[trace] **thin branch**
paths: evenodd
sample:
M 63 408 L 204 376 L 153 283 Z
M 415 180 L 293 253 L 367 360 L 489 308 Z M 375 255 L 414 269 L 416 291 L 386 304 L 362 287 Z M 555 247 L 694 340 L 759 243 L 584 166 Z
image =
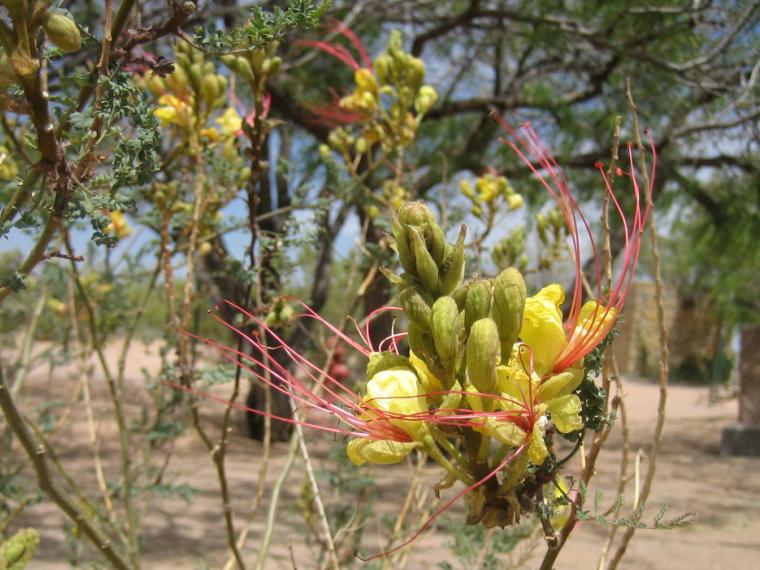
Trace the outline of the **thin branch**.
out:
M 29 431 L 6 384 L 3 367 L 0 362 L 0 406 L 8 422 L 32 463 L 37 476 L 39 486 L 87 537 L 96 548 L 106 557 L 113 567 L 119 570 L 130 570 L 130 566 L 113 548 L 110 541 L 102 531 L 75 503 L 53 478 L 48 467 L 45 448 L 36 441 L 34 437 Z

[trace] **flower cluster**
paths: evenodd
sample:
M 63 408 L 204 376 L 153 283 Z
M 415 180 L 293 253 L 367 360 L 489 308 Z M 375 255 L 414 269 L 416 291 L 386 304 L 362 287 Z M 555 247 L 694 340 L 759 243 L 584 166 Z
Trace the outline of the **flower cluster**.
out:
M 449 243 L 430 209 L 420 202 L 406 203 L 392 216 L 392 236 L 403 274 L 386 273 L 399 290 L 400 306 L 376 310 L 403 312 L 409 322 L 405 332 L 395 332 L 373 347 L 369 328 L 374 313 L 358 329 L 362 342 L 354 340 L 303 304 L 299 318 L 319 319 L 332 336 L 360 353 L 367 359 L 366 378 L 357 382 L 356 390 L 297 352 L 263 320 L 240 309 L 263 333 L 266 340 L 224 323 L 255 347 L 251 357 L 210 340 L 228 358 L 240 364 L 261 381 L 289 396 L 304 415 L 277 418 L 348 436 L 347 455 L 356 465 L 400 463 L 414 449 L 425 453 L 442 467 L 442 488 L 461 481 L 466 486 L 454 499 L 466 494 L 468 521 L 490 527 L 514 524 L 524 512 L 539 508 L 542 486 L 558 477 L 552 451 L 555 434 L 571 434 L 584 428 L 584 404 L 577 392 L 587 373 L 583 359 L 604 340 L 619 315 L 635 268 L 646 218 L 631 158 L 630 171 L 621 173 L 632 180 L 635 215 L 628 220 L 601 166 L 599 171 L 626 232 L 622 271 L 606 296 L 602 295 L 601 265 L 590 229 L 558 166 L 527 124 L 509 143 L 558 203 L 573 249 L 576 273 L 567 316 L 562 313 L 566 295 L 560 284 L 549 284 L 530 296 L 519 269 L 507 268 L 495 277 L 465 279 L 465 227 L 454 243 Z M 589 235 L 598 286 L 596 299 L 583 302 L 581 262 L 581 228 Z M 325 414 L 339 424 L 318 421 Z M 281 363 L 290 359 L 297 371 Z M 312 420 L 309 411 L 320 411 Z
M 354 90 L 330 105 L 311 107 L 320 121 L 334 127 L 329 136 L 329 142 L 332 149 L 344 154 L 352 153 L 365 154 L 378 144 L 385 150 L 405 148 L 413 141 L 418 127 L 424 115 L 430 110 L 437 100 L 437 93 L 431 85 L 424 84 L 425 68 L 423 61 L 403 51 L 401 34 L 397 30 L 391 34 L 386 50 L 372 62 L 364 46 L 355 34 L 342 23 L 338 22 L 334 31 L 349 42 L 358 55 L 358 60 L 344 45 L 323 41 L 302 41 L 302 45 L 314 47 L 339 59 L 354 71 Z

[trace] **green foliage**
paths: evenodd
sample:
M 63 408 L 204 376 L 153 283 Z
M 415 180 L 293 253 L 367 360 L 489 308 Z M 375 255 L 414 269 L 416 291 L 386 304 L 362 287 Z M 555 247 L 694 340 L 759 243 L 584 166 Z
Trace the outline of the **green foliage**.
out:
M 504 529 L 499 529 L 491 536 L 489 532 L 480 525 L 467 525 L 447 518 L 443 523 L 443 527 L 453 539 L 451 546 L 452 552 L 461 563 L 461 568 L 473 568 L 483 549 L 488 549 L 483 561 L 483 565 L 477 568 L 484 570 L 495 570 L 505 567 L 501 555 L 512 552 L 520 542 L 527 538 L 533 532 L 534 524 L 524 524 Z M 454 570 L 455 566 L 448 562 L 442 562 L 437 565 L 442 570 Z
M 593 512 L 579 507 L 576 512 L 578 520 L 596 522 L 603 526 L 613 525 L 641 529 L 669 530 L 687 527 L 696 522 L 696 513 L 684 513 L 671 518 L 664 519 L 669 507 L 665 504 L 662 505 L 649 524 L 643 520 L 645 512 L 645 506 L 643 502 L 638 504 L 629 517 L 620 516 L 624 503 L 622 497 L 617 496 L 609 515 L 599 514 L 602 509 L 603 493 L 599 490 L 594 493 Z M 585 505 L 588 495 L 588 488 L 583 482 L 579 480 L 577 504 Z
M 253 49 L 267 46 L 280 39 L 291 31 L 312 29 L 318 26 L 322 18 L 332 4 L 331 0 L 296 0 L 289 3 L 284 9 L 276 5 L 272 11 L 266 10 L 260 6 L 255 6 L 250 9 L 249 19 L 244 26 L 237 27 L 230 30 L 216 30 L 210 33 L 206 27 L 200 27 L 196 29 L 194 40 L 196 44 L 215 51 L 226 51 L 244 49 Z

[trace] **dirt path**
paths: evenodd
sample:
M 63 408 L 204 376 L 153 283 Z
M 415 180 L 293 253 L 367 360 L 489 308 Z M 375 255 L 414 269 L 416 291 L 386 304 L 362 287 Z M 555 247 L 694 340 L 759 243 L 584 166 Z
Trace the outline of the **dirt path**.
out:
M 708 406 L 706 389 L 673 385 L 668 402 L 668 419 L 656 481 L 646 519 L 650 520 L 664 502 L 673 514 L 697 512 L 698 522 L 690 528 L 670 531 L 640 530 L 632 542 L 621 569 L 680 570 L 760 567 L 760 513 L 755 503 L 760 495 L 760 459 L 719 457 L 718 450 L 721 430 L 735 418 L 735 400 Z M 142 510 L 145 569 L 221 568 L 225 557 L 225 539 L 214 469 L 206 451 L 191 430 L 177 440 L 174 457 L 163 481 L 187 485 L 195 490 L 191 501 L 158 497 Z M 305 542 L 305 522 L 298 502 L 305 476 L 298 460 L 284 488 L 267 569 L 291 569 L 291 549 L 299 570 L 315 569 L 316 547 Z M 262 446 L 242 436 L 242 423 L 238 417 L 231 439 L 228 466 L 234 508 L 240 522 L 256 490 Z M 46 501 L 29 509 L 14 526 L 33 526 L 42 532 L 42 544 L 31 569 L 56 570 L 70 567 L 66 557 L 70 552 L 58 510 Z M 83 411 L 78 406 L 68 427 L 56 437 L 61 460 L 82 488 L 96 489 Z M 647 447 L 655 417 L 658 387 L 648 382 L 629 380 L 626 385 L 633 451 Z M 595 568 L 608 529 L 587 521 L 577 530 L 558 560 L 557 570 Z M 439 527 L 423 535 L 412 548 L 408 568 L 431 570 L 446 559 L 456 568 L 463 568 L 450 552 L 451 538 Z M 377 511 L 392 514 L 398 510 L 410 477 L 406 466 L 374 468 Z M 41 374 L 33 376 L 26 391 L 25 407 L 70 393 L 73 370 L 62 369 L 51 379 Z M 616 429 L 598 462 L 599 472 L 590 491 L 604 490 L 607 505 L 614 494 L 622 438 Z M 287 453 L 287 444 L 276 444 L 265 497 L 254 521 L 244 557 L 252 567 L 263 528 L 271 488 Z M 118 469 L 116 439 L 109 431 L 107 395 L 102 385 L 94 390 L 95 407 L 100 419 L 100 437 L 106 473 L 116 475 Z M 147 353 L 129 362 L 135 390 L 128 398 L 131 412 L 136 413 L 142 400 L 139 369 L 155 357 Z M 318 469 L 326 464 L 331 441 L 311 434 Z M 203 409 L 204 417 L 213 425 L 221 408 L 208 402 Z M 379 517 L 369 520 L 364 536 L 372 536 L 374 525 L 381 525 Z M 433 484 L 437 470 L 430 466 L 423 475 Z M 355 500 L 355 495 L 341 498 L 327 493 L 327 501 Z M 446 515 L 455 520 L 462 512 L 460 505 Z M 535 554 L 524 567 L 535 568 L 540 558 Z

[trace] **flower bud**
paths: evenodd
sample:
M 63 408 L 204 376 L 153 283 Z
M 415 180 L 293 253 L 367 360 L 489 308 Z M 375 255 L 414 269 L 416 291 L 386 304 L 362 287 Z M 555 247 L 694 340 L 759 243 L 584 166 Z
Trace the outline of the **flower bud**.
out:
M 415 262 L 416 275 L 428 292 L 434 295 L 438 293 L 439 287 L 439 271 L 433 258 L 427 248 L 425 242 L 419 229 L 413 226 L 407 227 L 407 234 L 409 235 Z
M 513 268 L 509 268 L 498 275 L 494 281 L 493 304 L 493 318 L 498 328 L 501 347 L 501 356 L 504 361 L 508 360 L 511 354 L 512 348 L 518 337 L 522 326 L 524 309 L 526 300 L 526 287 L 522 276 L 519 271 Z
M 375 59 L 374 64 L 374 68 L 378 79 L 381 84 L 387 84 L 389 79 L 391 62 L 391 58 L 386 54 L 381 54 Z
M 250 63 L 243 56 L 239 56 L 235 58 L 235 71 L 244 79 L 248 81 L 254 81 L 254 73 Z
M 457 356 L 459 341 L 457 330 L 457 319 L 459 312 L 456 303 L 452 297 L 444 296 L 436 300 L 432 308 L 430 318 L 430 326 L 436 352 L 447 372 L 452 370 Z
M 438 98 L 436 90 L 431 85 L 423 85 L 420 89 L 415 99 L 414 103 L 417 114 L 422 115 L 428 112 L 435 104 Z
M 0 568 L 11 570 L 21 570 L 27 567 L 38 547 L 40 539 L 37 531 L 31 528 L 27 528 L 19 531 L 10 538 L 0 543 Z
M 425 227 L 436 222 L 431 210 L 422 202 L 417 201 L 415 202 L 407 202 L 396 212 L 399 221 L 403 226 L 407 226 L 411 225 L 421 227 Z
M 407 340 L 411 350 L 427 364 L 432 364 L 437 357 L 433 340 L 432 335 L 410 323 L 408 330 Z
M 457 241 L 451 250 L 445 257 L 441 265 L 440 278 L 440 294 L 447 295 L 459 287 L 462 282 L 464 274 L 464 264 L 465 260 L 464 241 L 466 234 L 466 226 L 462 225 L 460 231 Z
M 510 194 L 507 198 L 508 207 L 510 211 L 516 210 L 522 207 L 524 203 L 523 197 L 519 194 Z
M 219 84 L 216 75 L 205 75 L 203 78 L 201 89 L 204 99 L 208 106 L 212 106 L 214 102 L 220 94 L 219 90 Z
M 473 324 L 479 320 L 488 317 L 490 312 L 492 295 L 490 286 L 486 280 L 478 280 L 470 283 L 467 292 L 465 304 L 465 330 L 468 334 Z
M 428 295 L 423 296 L 416 287 L 407 287 L 400 293 L 400 302 L 409 320 L 422 330 L 430 330 L 430 319 L 432 298 Z
M 478 391 L 485 393 L 494 393 L 497 376 L 496 369 L 499 362 L 500 344 L 498 330 L 495 322 L 489 318 L 485 318 L 473 323 L 467 342 L 467 352 L 466 357 L 468 378 Z
M 192 64 L 191 58 L 188 54 L 177 51 L 175 54 L 175 58 L 176 64 L 184 68 L 189 70 L 189 69 Z M 183 45 L 183 43 L 179 43 L 178 46 Z
M 188 76 L 184 69 L 180 66 L 174 66 L 174 71 L 166 77 L 166 82 L 173 92 L 178 93 L 178 94 L 183 92 L 187 89 L 188 83 Z
M 50 11 L 45 14 L 42 25 L 49 40 L 57 47 L 66 52 L 70 52 L 77 51 L 81 46 L 81 36 L 75 21 L 62 13 Z
M 411 368 L 409 360 L 404 356 L 389 352 L 374 352 L 370 354 L 366 370 L 367 378 L 371 378 L 380 372 L 394 368 Z
M 203 76 L 203 72 L 201 64 L 195 63 L 190 66 L 189 73 L 189 78 L 194 90 L 197 92 L 201 92 L 202 86 Z

